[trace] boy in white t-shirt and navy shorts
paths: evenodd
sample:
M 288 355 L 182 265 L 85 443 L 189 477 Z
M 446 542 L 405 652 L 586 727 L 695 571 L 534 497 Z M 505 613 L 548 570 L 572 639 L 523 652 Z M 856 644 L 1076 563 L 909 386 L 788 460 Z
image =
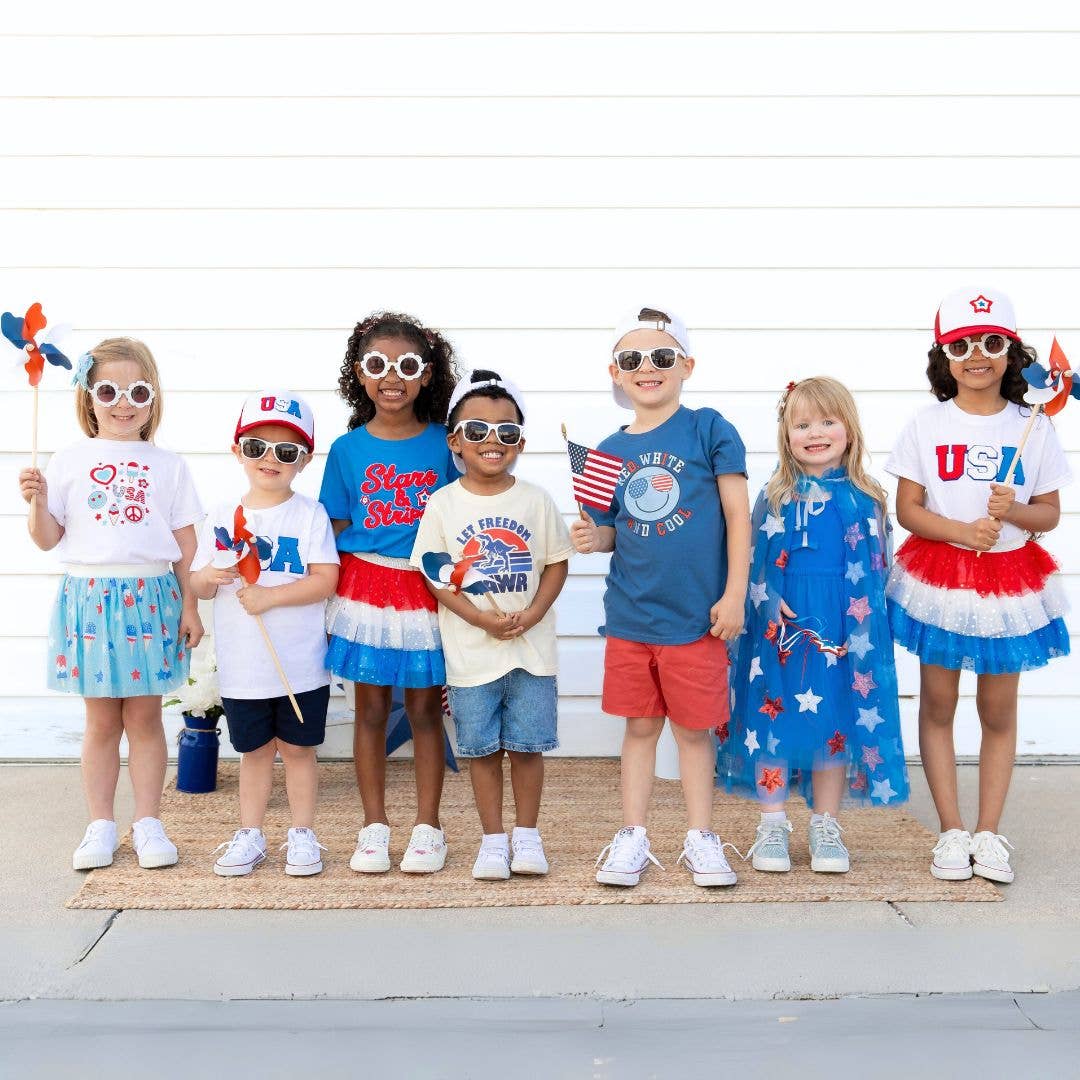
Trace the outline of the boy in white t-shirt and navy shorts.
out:
M 432 494 L 421 520 L 411 559 L 439 601 L 439 624 L 459 756 L 470 759 L 470 774 L 483 835 L 472 873 L 477 880 L 506 880 L 513 874 L 546 875 L 549 867 L 537 825 L 543 781 L 543 752 L 557 748 L 556 636 L 554 603 L 565 582 L 572 550 L 566 525 L 548 492 L 513 475 L 513 467 L 523 447 L 524 406 L 518 388 L 492 371 L 476 371 L 459 382 L 449 403 L 449 444 L 463 477 Z M 511 839 L 503 829 L 503 756 L 509 756 L 515 801 L 516 825 Z
M 232 451 L 245 472 L 249 489 L 240 499 L 217 505 L 204 522 L 192 566 L 191 585 L 201 599 L 214 599 L 214 636 L 220 686 L 230 739 L 241 758 L 239 787 L 241 828 L 236 831 L 212 869 L 220 876 L 243 876 L 265 861 L 267 845 L 262 826 L 272 786 L 274 759 L 279 753 L 284 763 L 292 825 L 288 833 L 285 873 L 302 877 L 322 871 L 321 848 L 312 827 L 318 786 L 316 748 L 324 740 L 330 678 L 325 663 L 324 609 L 326 599 L 336 591 L 339 559 L 329 517 L 319 501 L 292 491 L 292 483 L 309 461 L 314 449 L 314 420 L 308 402 L 289 392 L 260 392 L 247 398 L 236 427 Z M 237 553 L 231 549 L 238 500 L 261 567 L 256 584 L 245 584 L 236 567 Z M 262 616 L 303 718 L 298 719 L 254 616 Z

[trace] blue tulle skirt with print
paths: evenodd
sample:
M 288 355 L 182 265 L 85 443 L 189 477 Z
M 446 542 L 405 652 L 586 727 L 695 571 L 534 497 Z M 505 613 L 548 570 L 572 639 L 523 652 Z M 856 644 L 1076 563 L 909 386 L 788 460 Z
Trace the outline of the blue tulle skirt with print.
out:
M 48 629 L 48 688 L 89 697 L 122 698 L 168 694 L 186 682 L 189 666 L 188 649 L 178 635 L 183 601 L 173 572 L 148 578 L 63 576 Z

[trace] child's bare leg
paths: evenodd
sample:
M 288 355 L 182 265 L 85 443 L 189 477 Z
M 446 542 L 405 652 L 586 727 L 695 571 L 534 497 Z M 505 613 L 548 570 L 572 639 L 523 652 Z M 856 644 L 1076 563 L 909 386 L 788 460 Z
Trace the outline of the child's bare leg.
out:
M 85 698 L 86 720 L 81 753 L 81 778 L 90 820 L 114 820 L 114 804 L 120 766 L 119 744 L 123 733 L 122 698 Z
M 655 770 L 656 747 L 664 722 L 664 717 L 627 718 L 621 756 L 621 782 L 624 826 L 645 826 L 652 789 Z
M 439 812 L 445 771 L 445 734 L 442 715 L 442 687 L 409 689 L 405 691 L 405 707 L 413 734 L 415 768 L 417 792 L 417 814 L 415 824 L 425 824 L 440 828 Z
M 500 749 L 491 754 L 469 760 L 470 777 L 483 834 L 488 835 L 500 834 L 505 832 L 503 821 L 503 750 Z
M 240 823 L 242 828 L 253 828 L 262 830 L 265 814 L 272 788 L 273 768 L 277 747 L 276 740 L 272 738 L 260 748 L 242 754 L 239 772 Z
M 128 769 L 135 799 L 134 820 L 146 817 L 158 818 L 167 762 L 167 748 L 162 719 L 161 696 L 155 695 L 123 699 L 123 726 L 128 739 L 129 753 Z
M 813 769 L 813 790 L 814 812 L 820 814 L 829 814 L 832 818 L 837 818 L 843 794 L 845 781 L 847 773 L 844 767 L 823 768 Z
M 920 671 L 919 739 L 921 758 L 928 785 L 939 817 L 941 831 L 964 828 L 958 802 L 955 751 L 953 737 L 953 721 L 958 700 L 959 672 L 932 665 L 922 664 Z
M 538 817 L 544 778 L 544 765 L 543 754 L 538 752 L 527 752 L 507 751 L 511 766 L 510 773 L 515 802 L 515 825 L 520 828 L 536 828 Z
M 313 828 L 318 789 L 318 769 L 316 748 L 312 746 L 299 746 L 277 739 L 276 744 L 285 766 L 285 779 L 291 819 L 293 828 Z
M 711 732 L 707 729 L 693 729 L 672 723 L 671 729 L 678 747 L 681 782 L 687 809 L 688 829 L 712 830 L 712 819 L 715 771 L 715 750 Z
M 380 823 L 388 825 L 385 808 L 386 746 L 386 730 L 391 702 L 391 688 L 357 683 L 355 687 L 354 767 L 364 812 L 364 824 Z
M 1015 761 L 1017 726 L 1017 699 L 1019 674 L 984 674 L 977 677 L 977 705 L 982 731 L 979 774 L 979 810 L 976 831 L 998 831 Z

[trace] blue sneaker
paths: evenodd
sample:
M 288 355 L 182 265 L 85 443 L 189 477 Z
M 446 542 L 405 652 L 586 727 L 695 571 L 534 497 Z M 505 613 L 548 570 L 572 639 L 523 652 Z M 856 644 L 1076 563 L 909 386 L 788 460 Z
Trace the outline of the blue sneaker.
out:
M 754 869 L 767 872 L 788 872 L 791 868 L 789 852 L 789 835 L 792 830 L 791 822 L 786 818 L 781 821 L 761 822 L 758 826 L 755 842 L 747 853 L 748 857 L 752 855 L 752 865 Z
M 837 820 L 826 812 L 818 822 L 811 821 L 809 832 L 809 849 L 811 857 L 811 869 L 816 872 L 845 873 L 849 871 L 849 854 L 841 839 L 841 828 Z

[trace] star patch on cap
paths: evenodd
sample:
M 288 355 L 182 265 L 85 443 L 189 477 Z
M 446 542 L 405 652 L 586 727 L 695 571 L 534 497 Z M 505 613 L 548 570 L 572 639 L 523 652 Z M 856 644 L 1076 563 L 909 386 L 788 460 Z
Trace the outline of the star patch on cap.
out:
M 975 313 L 990 313 L 994 301 L 985 297 L 984 295 L 980 294 L 976 298 L 969 301 Z

